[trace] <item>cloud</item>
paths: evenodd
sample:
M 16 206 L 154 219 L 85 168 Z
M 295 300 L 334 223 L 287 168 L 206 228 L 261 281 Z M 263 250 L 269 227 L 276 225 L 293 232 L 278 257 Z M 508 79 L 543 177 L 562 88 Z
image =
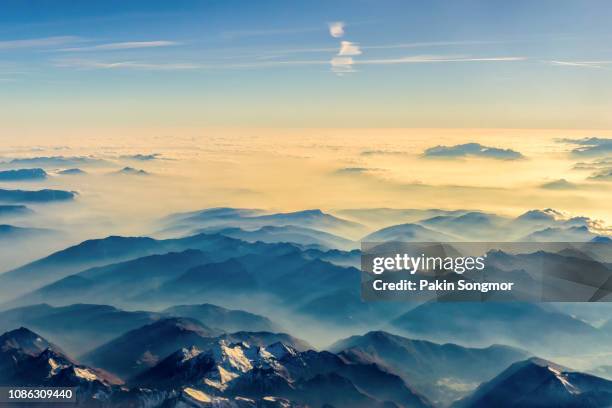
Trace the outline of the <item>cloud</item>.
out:
M 337 22 L 332 22 L 328 24 L 329 30 L 330 35 L 335 38 L 340 38 L 344 36 L 345 30 L 344 32 L 345 24 L 345 23 L 341 21 L 335 21 Z
M 374 65 L 405 64 L 410 63 L 433 63 L 456 62 L 504 62 L 523 61 L 528 59 L 525 57 L 481 57 L 481 58 L 465 56 L 451 56 L 429 55 L 419 55 L 417 56 L 409 56 L 397 58 L 359 60 L 357 64 Z
M 90 69 L 123 69 L 146 70 L 173 71 L 171 70 L 190 70 L 204 68 L 204 66 L 190 63 L 175 63 L 171 62 L 165 63 L 152 63 L 132 61 L 122 61 L 108 62 L 93 60 L 72 59 L 68 60 L 59 60 L 55 62 L 55 66 L 67 68 Z
M 363 156 L 384 155 L 404 155 L 408 153 L 406 152 L 398 151 L 384 150 L 365 150 L 360 153 Z
M 81 41 L 80 37 L 70 36 L 56 36 L 52 37 L 14 40 L 0 41 L 0 50 L 12 49 L 35 48 L 41 48 L 65 45 Z
M 362 53 L 361 48 L 360 50 L 359 44 L 348 41 L 341 41 L 341 45 L 340 49 L 338 53 L 338 56 L 352 56 L 361 55 Z
M 577 156 L 591 156 L 608 155 L 612 153 L 612 138 L 607 138 L 590 137 L 590 138 L 575 139 L 567 138 L 556 140 L 561 143 L 573 144 L 579 146 L 571 151 L 572 155 Z
M 338 74 L 350 73 L 355 71 L 353 67 L 354 63 L 355 63 L 352 57 L 335 57 L 329 62 L 331 63 L 332 71 Z
M 544 185 L 539 186 L 544 189 L 555 190 L 566 190 L 575 189 L 579 186 L 575 184 L 570 182 L 565 179 L 560 179 L 550 182 L 542 184 Z
M 612 64 L 612 61 L 567 61 L 551 60 L 546 62 L 552 65 L 564 66 L 599 69 L 604 68 L 604 65 Z
M 102 44 L 92 46 L 82 47 L 64 48 L 57 51 L 70 52 L 100 51 L 125 50 L 129 49 L 152 48 L 163 47 L 179 45 L 180 43 L 172 41 L 139 41 L 135 42 L 122 42 Z
M 467 143 L 453 146 L 441 146 L 441 145 L 429 148 L 424 151 L 423 156 L 429 158 L 450 158 L 473 157 L 480 157 L 507 160 L 515 160 L 525 158 L 522 154 L 516 151 L 510 149 L 506 149 L 484 146 L 478 143 Z

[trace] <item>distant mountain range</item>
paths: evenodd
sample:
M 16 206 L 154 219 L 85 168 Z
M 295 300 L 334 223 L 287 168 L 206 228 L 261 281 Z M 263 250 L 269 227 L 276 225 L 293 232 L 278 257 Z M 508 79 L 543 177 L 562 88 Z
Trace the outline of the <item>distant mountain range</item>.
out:
M 43 180 L 47 178 L 47 173 L 41 168 L 29 168 L 31 169 L 26 169 L 8 170 L 0 171 L 0 181 L 16 181 L 39 180 Z
M 207 326 L 217 328 L 227 332 L 250 331 L 259 331 L 278 332 L 283 330 L 281 327 L 266 317 L 240 310 L 232 310 L 210 304 L 202 304 L 198 305 L 182 305 L 174 306 L 164 310 L 163 313 L 168 315 L 191 318 L 198 320 Z
M 251 230 L 267 227 L 284 227 L 291 226 L 317 230 L 345 237 L 354 238 L 361 236 L 366 229 L 363 225 L 336 217 L 318 210 L 308 210 L 288 213 L 268 214 L 261 210 L 224 208 L 215 208 L 199 211 L 172 215 L 162 220 L 163 230 L 167 233 L 181 234 L 191 233 L 206 228 L 238 228 Z M 305 232 L 312 238 L 315 232 L 301 230 L 303 236 Z M 338 240 L 338 238 L 326 236 L 331 239 Z
M 63 175 L 83 175 L 88 173 L 83 170 L 78 168 L 70 168 L 59 171 L 58 170 L 58 174 Z
M 37 157 L 16 158 L 5 163 L 13 166 L 17 165 L 21 166 L 26 165 L 30 166 L 53 167 L 63 167 L 79 165 L 87 165 L 91 166 L 98 165 L 108 165 L 109 163 L 105 160 L 88 156 L 41 156 Z
M 32 214 L 34 212 L 24 205 L 0 205 L 0 217 L 11 217 L 24 216 Z
M 51 235 L 58 232 L 49 229 L 35 228 L 21 227 L 5 224 L 0 224 L 0 241 L 11 240 L 11 241 Z
M 369 408 L 373 407 L 422 408 L 442 407 L 413 389 L 405 377 L 409 369 L 413 375 L 436 378 L 438 368 L 448 359 L 449 369 L 460 376 L 473 378 L 491 376 L 466 396 L 452 404 L 452 408 L 518 407 L 539 408 L 573 407 L 606 408 L 612 403 L 612 381 L 568 369 L 551 362 L 536 358 L 521 360 L 522 352 L 508 348 L 468 349 L 452 345 L 437 345 L 374 332 L 342 341 L 338 346 L 350 346 L 337 354 L 309 349 L 303 351 L 291 345 L 291 337 L 252 333 L 234 336 L 205 337 L 213 333 L 197 322 L 183 319 L 166 319 L 126 334 L 84 357 L 124 373 L 125 378 L 120 378 L 94 365 L 79 363 L 39 335 L 23 327 L 3 334 L 0 338 L 0 385 L 76 387 L 77 406 L 128 407 L 306 407 Z M 451 384 L 452 378 L 442 378 L 438 383 Z M 403 378 L 393 373 L 399 368 L 404 372 Z M 483 367 L 488 373 L 478 372 Z
M 0 202 L 11 203 L 38 203 L 73 200 L 76 196 L 75 192 L 60 190 L 45 189 L 33 191 L 27 190 L 16 190 L 0 189 Z
M 358 248 L 358 243 L 332 234 L 308 228 L 293 226 L 289 225 L 287 226 L 267 226 L 254 230 L 245 230 L 236 227 L 220 228 L 206 228 L 197 232 L 216 233 L 250 242 L 254 242 L 258 241 L 270 243 L 288 242 L 305 246 L 326 249 L 337 249 L 348 250 Z
M 151 174 L 142 169 L 138 169 L 131 167 L 125 167 L 113 173 L 110 174 L 123 175 L 132 175 L 143 176 Z
M 26 326 L 63 345 L 71 354 L 79 355 L 115 338 L 129 331 L 154 322 L 171 317 L 180 317 L 193 318 L 207 326 L 215 328 L 216 332 L 238 332 L 242 331 L 261 332 L 282 332 L 279 326 L 266 317 L 240 310 L 232 310 L 209 304 L 176 306 L 161 312 L 137 311 L 126 311 L 107 305 L 85 304 L 77 304 L 61 307 L 54 307 L 47 304 L 38 304 L 0 312 L 0 331 L 9 330 L 14 327 Z
M 330 349 L 349 361 L 375 363 L 397 374 L 437 404 L 445 405 L 466 394 L 476 385 L 492 378 L 511 364 L 529 357 L 529 353 L 505 346 L 494 345 L 484 348 L 468 348 L 453 344 L 439 344 L 427 341 L 410 339 L 381 331 L 373 331 L 361 336 L 353 336 L 335 343 Z
M 538 356 L 557 361 L 581 361 L 578 367 L 601 376 L 608 375 L 611 326 L 608 307 L 578 304 L 554 305 L 517 302 L 507 297 L 497 302 L 371 302 L 362 300 L 359 240 L 381 242 L 398 240 L 409 242 L 495 240 L 555 241 L 570 238 L 579 242 L 571 246 L 538 250 L 526 243 L 522 252 L 492 250 L 487 253 L 488 278 L 511 273 L 532 281 L 544 263 L 562 271 L 589 271 L 582 283 L 609 277 L 612 258 L 605 226 L 585 217 L 569 217 L 550 209 L 529 211 L 515 218 L 469 210 L 345 210 L 330 214 L 315 210 L 276 214 L 254 209 L 217 208 L 172 215 L 160 221 L 162 239 L 114 236 L 86 241 L 0 275 L 0 334 L 0 383 L 74 386 L 82 390 L 82 406 L 163 408 L 220 407 L 386 407 L 510 407 L 610 407 L 610 382 L 531 357 Z M 25 211 L 23 205 L 5 205 L 7 213 Z M 459 254 L 460 246 L 454 243 L 444 250 Z M 8 225 L 6 234 L 22 232 Z
M 523 348 L 532 352 L 546 355 L 571 352 L 576 346 L 577 342 L 583 346 L 595 349 L 605 348 L 609 339 L 607 334 L 582 321 L 543 305 L 520 302 L 490 302 L 485 304 L 469 302 L 458 303 L 448 302 L 429 302 L 417 307 L 392 321 L 391 326 L 408 335 L 440 342 L 452 341 L 475 346 L 499 343 L 499 342 Z

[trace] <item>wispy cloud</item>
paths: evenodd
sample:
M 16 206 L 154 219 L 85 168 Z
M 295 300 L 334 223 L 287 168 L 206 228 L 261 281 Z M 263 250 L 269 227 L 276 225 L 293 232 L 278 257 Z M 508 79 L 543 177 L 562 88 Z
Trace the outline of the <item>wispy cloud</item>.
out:
M 330 35 L 335 38 L 340 38 L 344 36 L 345 30 L 344 32 L 345 24 L 345 23 L 341 21 L 335 21 L 337 22 L 332 22 L 328 24 L 329 30 Z
M 372 45 L 362 47 L 365 49 L 394 49 L 417 48 L 437 47 L 452 46 L 482 45 L 502 44 L 515 41 L 507 41 L 499 40 L 501 41 L 487 40 L 462 40 L 458 41 L 440 41 L 418 42 L 387 44 Z
M 0 41 L 0 50 L 24 49 L 29 48 L 41 48 L 62 46 L 64 45 L 71 44 L 82 41 L 79 37 L 71 36 L 53 36 L 55 37 L 50 37 L 26 39 L 12 40 Z
M 103 51 L 123 50 L 147 48 L 165 47 L 179 45 L 180 43 L 173 41 L 160 40 L 162 41 L 143 41 L 121 42 L 102 44 L 83 47 L 76 47 L 59 49 L 58 51 L 69 52 Z
M 176 63 L 171 62 L 165 63 L 153 63 L 133 61 L 122 61 L 108 62 L 92 60 L 73 59 L 71 60 L 59 60 L 55 62 L 55 66 L 67 68 L 90 69 L 122 69 L 145 70 L 172 71 L 170 70 L 192 70 L 202 68 L 205 66 L 189 63 Z
M 351 56 L 337 55 L 329 59 L 316 59 L 249 61 L 232 63 L 218 62 L 150 62 L 130 60 L 115 61 L 87 59 L 58 59 L 53 62 L 55 67 L 83 69 L 116 69 L 149 70 L 204 70 L 227 69 L 251 69 L 324 65 L 331 66 L 332 71 L 339 74 L 356 72 L 355 68 L 359 65 L 375 65 L 421 63 L 490 62 L 502 62 L 521 61 L 527 59 L 522 57 L 498 57 L 482 58 L 447 56 L 412 56 L 399 58 L 381 59 L 355 59 Z
M 548 63 L 548 64 L 562 66 L 586 68 L 601 69 L 608 65 L 612 64 L 612 61 L 570 61 L 552 60 L 549 61 L 544 61 Z
M 420 63 L 433 63 L 456 62 L 502 62 L 523 61 L 528 59 L 525 57 L 514 57 L 516 56 L 508 57 L 480 57 L 458 56 L 425 55 L 424 55 L 419 55 L 415 56 L 410 56 L 395 58 L 390 58 L 362 60 L 356 61 L 356 64 L 374 65 L 397 64 Z

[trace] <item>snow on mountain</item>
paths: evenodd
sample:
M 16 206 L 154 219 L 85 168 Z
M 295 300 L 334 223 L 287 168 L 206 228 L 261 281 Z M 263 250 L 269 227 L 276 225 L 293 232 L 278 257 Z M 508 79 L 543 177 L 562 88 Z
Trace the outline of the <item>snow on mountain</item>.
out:
M 135 377 L 130 383 L 135 386 L 151 388 L 188 390 L 191 396 L 213 399 L 222 397 L 230 400 L 238 397 L 253 400 L 289 400 L 295 403 L 311 406 L 321 406 L 327 403 L 338 408 L 373 407 L 393 406 L 404 407 L 430 407 L 431 403 L 411 390 L 399 378 L 382 370 L 375 365 L 349 364 L 331 353 L 310 351 L 300 352 L 282 343 L 277 343 L 266 346 L 253 346 L 246 342 L 230 343 L 224 340 L 219 340 L 207 349 L 187 348 L 176 351 L 154 367 Z
M 451 408 L 485 408 L 492 407 L 507 408 L 514 407 L 535 408 L 545 407 L 568 408 L 572 407 L 589 408 L 606 408 L 612 406 L 612 382 L 595 376 L 573 371 L 546 360 L 534 358 L 516 363 L 491 380 L 479 386 L 473 394 L 453 404 Z

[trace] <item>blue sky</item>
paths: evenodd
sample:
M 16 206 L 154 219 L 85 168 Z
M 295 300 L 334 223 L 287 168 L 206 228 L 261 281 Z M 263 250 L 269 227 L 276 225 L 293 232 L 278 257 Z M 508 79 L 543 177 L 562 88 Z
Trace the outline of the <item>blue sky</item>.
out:
M 473 0 L 389 1 L 150 1 L 30 1 L 4 0 L 0 6 L 0 121 L 16 126 L 34 120 L 42 126 L 74 125 L 159 126 L 441 127 L 611 128 L 612 70 L 612 4 L 608 1 L 552 0 L 530 1 Z

